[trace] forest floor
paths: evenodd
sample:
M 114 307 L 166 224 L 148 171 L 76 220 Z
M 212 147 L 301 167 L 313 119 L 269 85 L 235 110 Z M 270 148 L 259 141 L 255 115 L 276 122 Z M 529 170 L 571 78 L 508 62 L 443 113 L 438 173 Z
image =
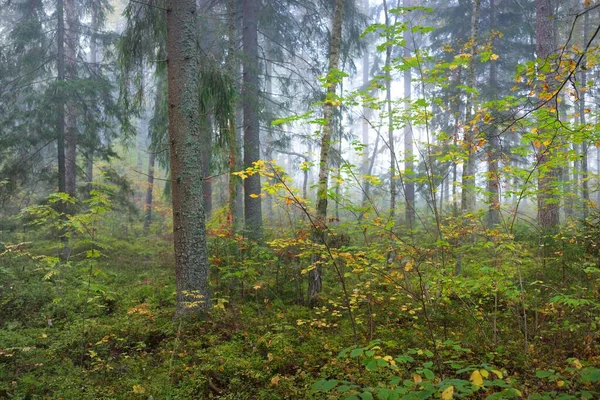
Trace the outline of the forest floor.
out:
M 600 399 L 600 345 L 598 341 L 598 294 L 588 293 L 587 299 L 558 302 L 545 300 L 525 310 L 518 305 L 519 293 L 490 304 L 490 297 L 481 297 L 471 279 L 458 280 L 442 302 L 426 298 L 414 299 L 384 286 L 390 280 L 372 281 L 365 279 L 353 286 L 352 310 L 356 330 L 355 334 L 333 272 L 326 270 L 326 290 L 317 305 L 309 307 L 301 303 L 304 276 L 279 251 L 275 257 L 272 248 L 251 248 L 237 266 L 246 265 L 245 275 L 226 270 L 227 258 L 213 252 L 212 262 L 223 270 L 213 278 L 214 306 L 210 313 L 174 321 L 175 293 L 171 243 L 155 237 L 150 240 L 106 240 L 100 258 L 87 258 L 85 248 L 75 250 L 69 263 L 56 263 L 56 243 L 43 242 L 4 249 L 0 262 L 0 398 L 29 399 L 331 399 L 520 398 L 543 399 Z M 528 329 L 528 342 L 524 342 L 524 329 Z M 347 253 L 357 257 L 357 252 L 347 248 Z

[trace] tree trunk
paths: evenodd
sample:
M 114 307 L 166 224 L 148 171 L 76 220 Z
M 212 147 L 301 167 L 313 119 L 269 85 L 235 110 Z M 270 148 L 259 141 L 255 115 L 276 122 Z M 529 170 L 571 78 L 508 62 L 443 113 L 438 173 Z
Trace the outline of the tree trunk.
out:
M 325 123 L 322 134 L 321 141 L 317 198 L 317 218 L 316 222 L 317 226 L 313 233 L 315 242 L 324 243 L 326 238 L 326 224 L 328 197 L 329 157 L 332 135 L 334 124 L 333 112 L 337 86 L 334 79 L 327 88 L 327 96 L 323 108 Z M 339 65 L 344 4 L 344 0 L 335 0 L 332 28 L 331 40 L 329 50 L 329 69 L 328 73 L 330 80 L 338 71 Z M 311 301 L 316 298 L 321 291 L 322 287 L 321 268 L 317 267 L 309 272 L 309 283 L 308 294 Z
M 93 163 L 96 144 L 98 140 L 98 133 L 96 130 L 90 133 L 93 135 L 90 141 L 90 147 L 87 152 L 86 173 L 86 184 L 84 196 L 84 199 L 90 199 L 90 194 L 93 188 Z M 90 53 L 89 58 L 92 72 L 97 75 L 99 71 L 98 60 L 98 49 L 97 36 L 96 32 L 99 30 L 98 16 L 96 11 L 92 11 L 92 34 L 90 38 Z M 95 98 L 92 107 L 93 111 L 97 109 L 97 102 Z
M 244 117 L 244 168 L 252 167 L 254 162 L 259 161 L 260 155 L 259 110 L 258 111 L 259 87 L 258 36 L 258 10 L 259 4 L 258 0 L 242 0 L 243 20 L 243 40 L 244 63 L 242 96 Z M 261 187 L 260 174 L 255 174 L 244 179 L 244 203 L 246 236 L 251 240 L 261 240 L 263 235 L 262 228 Z
M 77 168 L 76 157 L 77 135 L 76 119 L 77 115 L 75 104 L 72 98 L 67 104 L 65 118 L 65 180 L 66 192 L 71 196 L 76 197 L 76 182 Z M 65 23 L 64 28 L 65 48 L 64 46 L 66 78 L 72 83 L 76 80 L 77 74 L 77 54 L 78 42 L 77 31 L 78 29 L 76 12 L 74 0 L 64 0 L 64 19 Z
M 177 300 L 176 314 L 181 315 L 210 306 L 209 275 L 209 266 L 207 250 L 201 167 L 202 146 L 200 116 L 198 104 L 199 53 L 197 41 L 196 4 L 195 0 L 168 0 L 167 5 L 167 66 L 168 88 L 169 132 L 170 143 L 174 241 L 176 264 L 175 270 L 176 274 Z
M 272 108 L 274 104 L 273 95 L 272 77 L 271 48 L 271 40 L 265 37 L 265 45 L 266 57 L 265 64 L 266 98 L 269 99 L 267 109 L 268 120 L 266 122 L 267 128 L 266 126 L 267 134 L 265 148 L 265 157 L 267 162 L 273 161 L 273 147 L 274 135 L 272 122 L 273 114 Z M 265 200 L 265 204 L 268 220 L 272 222 L 274 220 L 273 197 L 271 194 L 267 194 Z
M 205 215 L 207 220 L 210 218 L 212 210 L 212 182 L 210 178 L 211 174 L 210 168 L 212 157 L 212 143 L 213 137 L 212 120 L 207 116 L 201 119 L 201 134 L 203 146 L 204 148 L 202 152 L 201 159 L 203 182 L 203 199 Z
M 56 121 L 57 137 L 57 153 L 58 175 L 58 191 L 62 193 L 66 193 L 66 181 L 65 142 L 65 98 L 64 83 L 66 78 L 65 73 L 65 45 L 64 38 L 65 34 L 64 11 L 64 0 L 57 0 L 57 16 L 58 20 L 57 35 L 57 62 L 58 80 L 59 84 L 57 100 L 57 117 Z M 61 213 L 65 214 L 65 203 L 60 202 Z
M 558 178 L 558 168 L 546 165 L 549 160 L 549 154 L 550 150 L 544 144 L 539 148 L 538 161 L 539 176 L 538 179 L 538 220 L 543 231 L 554 230 L 559 223 L 559 208 L 556 196 L 553 192 Z M 555 38 L 552 5 L 552 0 L 536 0 L 536 48 L 537 58 L 542 60 L 542 62 L 549 62 L 548 58 L 555 49 Z
M 590 197 L 589 193 L 588 170 L 588 143 L 585 139 L 581 144 L 582 154 L 581 160 L 582 182 L 582 199 L 583 219 L 588 218 Z M 587 130 L 586 103 L 587 77 L 586 69 L 582 69 L 580 82 L 585 86 L 580 89 L 579 104 L 579 110 L 581 126 L 583 130 Z M 589 12 L 584 14 L 583 31 L 583 49 L 588 42 Z M 581 63 L 585 66 L 585 58 Z
M 368 205 L 370 190 L 370 181 L 366 176 L 368 175 L 369 157 L 369 125 L 372 114 L 372 109 L 363 104 L 362 137 L 363 151 L 361 163 L 361 172 L 363 176 L 362 187 L 363 185 L 362 207 L 366 209 Z M 362 61 L 362 83 L 365 88 L 369 86 L 370 71 L 369 52 L 369 48 L 367 44 L 364 51 Z M 369 11 L 369 4 L 368 0 L 363 0 L 363 4 L 365 15 L 368 15 Z M 361 216 L 365 213 L 363 212 Z
M 396 212 L 397 186 L 396 178 L 397 168 L 397 161 L 395 149 L 394 131 L 392 110 L 391 97 L 391 58 L 392 48 L 391 44 L 386 46 L 386 56 L 385 60 L 386 78 L 385 84 L 386 90 L 386 96 L 388 135 L 388 145 L 390 153 L 390 203 L 389 212 L 390 220 L 395 222 L 396 217 L 395 210 Z M 387 0 L 384 0 L 383 3 L 386 27 L 390 27 L 391 23 L 388 10 Z M 388 34 L 387 41 L 391 42 L 389 35 Z
M 155 154 L 153 150 L 148 147 L 148 170 L 146 194 L 145 198 L 144 217 L 144 224 L 143 226 L 144 232 L 147 236 L 152 218 L 153 194 L 154 185 L 155 163 Z
M 470 127 L 472 112 L 474 108 L 474 95 L 471 93 L 467 93 L 467 97 L 465 113 L 465 120 L 463 124 L 464 130 L 464 144 L 467 155 L 463 166 L 462 177 L 462 186 L 461 209 L 464 213 L 474 211 L 476 195 L 475 194 L 475 138 L 476 136 L 473 127 Z M 470 43 L 472 47 L 470 52 L 471 56 L 468 69 L 467 83 L 471 89 L 475 89 L 476 85 L 475 68 L 475 60 L 477 53 L 477 47 L 481 0 L 473 0 Z
M 500 223 L 500 200 L 499 191 L 500 183 L 499 168 L 500 150 L 498 133 L 493 123 L 489 125 L 488 148 L 488 177 L 487 181 L 488 201 L 488 227 L 494 227 Z M 489 89 L 493 94 L 497 93 L 497 64 L 495 60 L 491 60 L 490 63 Z M 496 27 L 495 14 L 495 0 L 490 0 L 491 25 Z
M 406 223 L 410 230 L 414 228 L 416 212 L 415 211 L 415 199 L 414 168 L 413 132 L 411 124 L 406 123 L 404 127 L 404 146 L 405 168 L 405 183 Z M 403 75 L 404 85 L 404 90 L 405 106 L 407 110 L 412 106 L 410 104 L 412 95 L 411 90 L 412 79 L 411 68 L 406 68 Z M 412 39 L 411 29 L 405 30 L 406 40 L 406 44 L 404 47 L 404 56 L 406 60 L 411 57 Z M 412 7 L 412 0 L 404 0 L 404 7 Z
M 240 178 L 232 173 L 241 171 L 239 142 L 237 130 L 238 126 L 236 119 L 237 110 L 230 118 L 228 134 L 229 136 L 229 173 L 228 190 L 229 194 L 228 201 L 228 220 L 232 233 L 237 231 L 242 213 L 239 212 L 238 201 L 238 192 L 240 192 L 242 183 Z M 236 0 L 227 0 L 228 26 L 228 44 L 227 67 L 232 78 L 236 77 L 240 67 L 235 54 L 238 43 L 236 32 Z

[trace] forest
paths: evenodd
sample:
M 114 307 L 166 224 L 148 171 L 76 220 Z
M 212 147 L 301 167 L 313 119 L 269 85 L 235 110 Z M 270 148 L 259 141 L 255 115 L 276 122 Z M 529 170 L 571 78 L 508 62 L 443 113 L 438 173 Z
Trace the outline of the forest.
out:
M 0 0 L 0 399 L 409 399 L 600 399 L 600 0 Z

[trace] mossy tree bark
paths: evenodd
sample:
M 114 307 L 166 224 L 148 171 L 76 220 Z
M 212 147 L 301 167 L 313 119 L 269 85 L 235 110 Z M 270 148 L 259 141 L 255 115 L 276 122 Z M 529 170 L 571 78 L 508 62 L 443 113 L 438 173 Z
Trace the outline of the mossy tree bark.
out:
M 168 0 L 167 5 L 167 63 L 169 126 L 175 257 L 176 261 L 177 315 L 183 315 L 208 307 L 210 303 L 210 292 L 208 283 L 209 271 L 203 198 L 201 158 L 203 150 L 200 119 L 207 117 L 200 115 L 198 104 L 199 50 L 197 41 L 196 4 L 195 0 Z

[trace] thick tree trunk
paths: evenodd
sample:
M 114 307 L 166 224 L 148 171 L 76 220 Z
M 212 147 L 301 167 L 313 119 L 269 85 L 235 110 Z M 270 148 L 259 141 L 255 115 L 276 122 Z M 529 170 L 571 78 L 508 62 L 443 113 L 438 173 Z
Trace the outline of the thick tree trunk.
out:
M 313 233 L 315 242 L 324 243 L 326 238 L 326 223 L 328 199 L 328 189 L 330 150 L 334 122 L 333 113 L 337 86 L 335 81 L 330 83 L 327 89 L 327 96 L 323 108 L 325 123 L 322 134 L 321 141 L 317 198 L 317 218 L 316 222 L 317 226 Z M 344 2 L 343 0 L 335 0 L 332 28 L 331 40 L 329 50 L 329 76 L 335 75 L 339 68 Z M 309 283 L 308 294 L 311 301 L 316 298 L 321 291 L 322 287 L 321 268 L 317 267 L 309 272 Z
M 557 183 L 559 171 L 557 167 L 545 165 L 549 162 L 549 154 L 551 150 L 542 145 L 539 149 L 538 160 L 539 177 L 538 180 L 538 220 L 543 231 L 553 230 L 559 225 L 559 203 L 554 192 L 554 187 Z M 542 62 L 550 62 L 548 59 L 555 48 L 555 34 L 554 30 L 552 0 L 536 0 L 536 48 L 537 58 L 542 60 Z
M 462 178 L 462 186 L 461 209 L 464 213 L 474 211 L 476 198 L 475 191 L 475 172 L 476 166 L 475 161 L 475 131 L 470 125 L 472 114 L 474 107 L 474 95 L 468 92 L 467 96 L 464 126 L 464 144 L 467 155 L 463 165 Z M 481 0 L 473 0 L 473 4 L 471 24 L 471 34 L 470 38 L 471 50 L 471 56 L 468 69 L 467 83 L 471 89 L 475 89 L 476 85 L 475 68 L 475 60 L 477 53 L 477 47 Z
M 242 183 L 240 178 L 232 173 L 241 171 L 240 158 L 240 150 L 237 130 L 238 126 L 236 118 L 237 111 L 230 117 L 228 134 L 229 136 L 229 160 L 228 164 L 229 168 L 228 195 L 228 220 L 232 233 L 236 232 L 243 212 L 239 212 L 238 201 L 238 194 L 241 190 Z M 227 67 L 232 79 L 237 76 L 240 68 L 236 55 L 236 50 L 238 43 L 236 31 L 236 15 L 237 13 L 235 0 L 227 0 L 228 26 L 228 44 Z
M 259 87 L 258 36 L 258 12 L 259 4 L 258 0 L 242 0 L 243 22 L 243 42 L 244 62 L 242 98 L 244 117 L 244 168 L 252 167 L 254 162 L 259 161 L 260 155 L 259 110 L 258 111 Z M 261 240 L 263 235 L 261 200 L 261 183 L 259 174 L 255 174 L 244 179 L 244 196 L 245 228 L 247 237 L 251 240 Z
M 197 41 L 196 4 L 195 0 L 168 0 L 167 5 L 167 56 L 169 128 L 175 257 L 176 261 L 177 316 L 210 306 L 209 267 L 206 238 L 205 215 L 203 201 L 201 158 L 203 148 L 200 119 L 204 117 L 200 115 L 198 104 L 199 55 Z
M 404 147 L 405 169 L 405 189 L 406 223 L 410 230 L 414 228 L 416 212 L 415 211 L 415 188 L 413 171 L 414 167 L 413 133 L 411 125 L 407 123 L 404 127 Z M 404 82 L 404 89 L 405 107 L 409 110 L 412 96 L 412 92 L 411 88 L 412 82 L 411 68 L 405 69 L 403 78 Z M 410 29 L 406 30 L 406 44 L 404 48 L 404 57 L 407 59 L 411 57 L 412 37 Z M 412 7 L 412 0 L 404 0 L 404 7 Z
M 76 121 L 77 115 L 74 99 L 67 103 L 65 118 L 65 180 L 66 192 L 70 195 L 76 197 L 76 183 L 77 167 L 76 158 L 77 136 L 77 130 Z M 64 53 L 65 67 L 67 79 L 72 82 L 77 78 L 77 58 L 78 38 L 77 33 L 78 29 L 76 12 L 74 0 L 64 0 L 64 14 L 65 18 L 64 33 L 65 42 Z

